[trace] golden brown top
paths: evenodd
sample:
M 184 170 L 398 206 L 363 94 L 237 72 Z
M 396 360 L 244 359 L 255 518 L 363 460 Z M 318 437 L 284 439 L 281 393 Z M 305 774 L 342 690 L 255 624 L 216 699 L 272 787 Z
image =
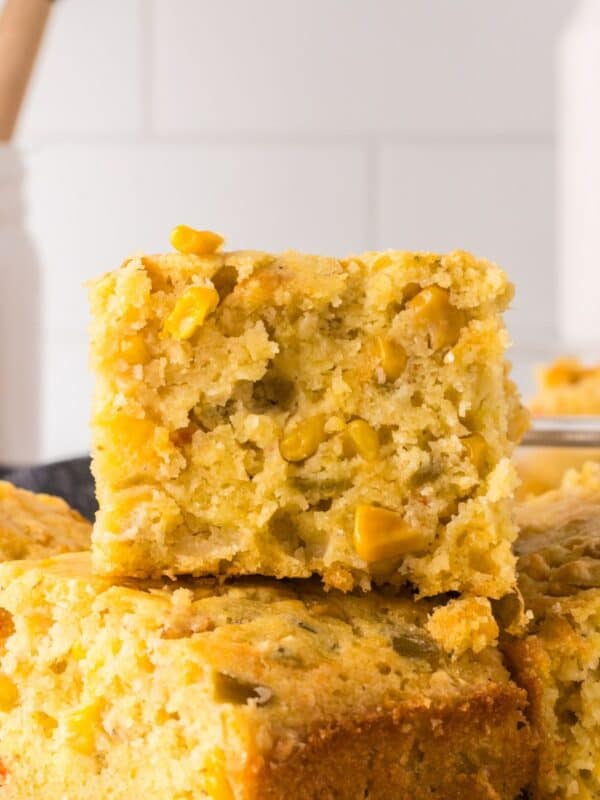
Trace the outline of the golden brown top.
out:
M 91 524 L 60 498 L 44 494 L 36 494 L 16 487 L 8 482 L 0 481 L 0 561 L 28 558 L 41 558 L 62 553 L 88 549 L 90 544 Z

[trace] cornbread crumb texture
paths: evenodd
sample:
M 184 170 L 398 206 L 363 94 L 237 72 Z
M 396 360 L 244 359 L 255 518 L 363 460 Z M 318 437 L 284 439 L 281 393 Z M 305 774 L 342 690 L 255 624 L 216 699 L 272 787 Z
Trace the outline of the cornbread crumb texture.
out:
M 517 545 L 520 586 L 527 605 L 534 613 L 533 631 L 526 640 L 513 642 L 508 648 L 517 681 L 528 690 L 531 702 L 531 717 L 541 741 L 537 779 L 533 796 L 535 800 L 559 799 L 592 800 L 600 796 L 600 684 L 598 677 L 600 662 L 600 482 L 597 464 L 589 464 L 579 475 L 572 473 L 566 476 L 562 487 L 521 504 L 517 515 L 523 531 Z
M 502 357 L 508 340 L 500 316 L 513 292 L 500 268 L 459 251 L 444 256 L 390 251 L 341 260 L 293 253 L 232 252 L 201 255 L 178 253 L 133 258 L 91 286 L 92 358 L 96 381 L 93 421 L 94 465 L 100 508 L 94 534 L 94 566 L 105 574 L 145 577 L 162 574 L 266 574 L 278 577 L 323 576 L 326 584 L 346 591 L 375 584 L 413 582 L 424 596 L 456 589 L 497 598 L 514 587 L 512 496 L 515 476 L 508 458 L 527 421 Z M 190 247 L 199 253 L 207 246 L 203 237 Z
M 449 653 L 459 656 L 471 648 L 476 653 L 480 652 L 486 648 L 497 644 L 499 629 L 498 624 L 494 616 L 490 601 L 486 598 L 472 597 L 464 597 L 451 600 L 447 605 L 436 608 L 431 614 L 426 627 L 435 640 Z
M 41 558 L 62 553 L 87 549 L 90 547 L 91 525 L 76 511 L 60 498 L 44 494 L 36 494 L 16 487 L 5 481 L 0 481 L 0 561 L 33 558 Z
M 91 574 L 86 553 L 37 562 L 17 562 L 0 566 L 0 722 L 1 798 L 89 799 L 128 800 L 132 797 L 231 800 L 303 798 L 452 800 L 465 797 L 513 800 L 531 772 L 533 747 L 524 714 L 525 694 L 511 682 L 496 647 L 449 658 L 425 628 L 433 604 L 376 590 L 364 596 L 323 591 L 317 583 L 244 579 L 223 586 L 208 579 L 121 583 Z

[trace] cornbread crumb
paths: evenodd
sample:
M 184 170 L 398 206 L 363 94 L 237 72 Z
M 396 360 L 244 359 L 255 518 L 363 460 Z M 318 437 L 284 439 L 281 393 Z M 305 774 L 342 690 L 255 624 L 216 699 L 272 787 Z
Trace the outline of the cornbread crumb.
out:
M 431 635 L 446 652 L 450 653 L 456 658 L 470 649 L 475 653 L 479 653 L 486 648 L 497 644 L 499 633 L 499 628 L 492 611 L 491 603 L 487 598 L 471 597 L 467 596 L 450 600 L 447 605 L 438 607 L 432 611 L 427 623 L 427 628 Z
M 509 457 L 521 429 L 522 410 L 502 356 L 509 341 L 500 316 L 512 297 L 512 288 L 500 268 L 461 251 L 442 255 L 400 252 L 370 253 L 344 260 L 287 252 L 279 255 L 244 251 L 135 257 L 91 286 L 93 367 L 97 375 L 93 419 L 93 465 L 100 507 L 93 536 L 94 565 L 102 574 L 143 577 L 171 574 L 266 574 L 279 578 L 321 575 L 327 586 L 345 589 L 411 582 L 423 596 L 454 590 L 496 598 L 514 589 L 512 497 L 515 477 Z
M 62 499 L 45 494 L 37 494 L 18 488 L 6 481 L 0 481 L 0 561 L 19 559 L 35 559 L 67 552 L 90 549 L 91 525 Z
M 515 640 L 506 647 L 515 679 L 529 691 L 531 721 L 541 742 L 536 779 L 532 789 L 533 800 L 594 800 L 600 796 L 600 698 L 598 676 L 600 660 L 600 485 L 598 464 L 588 464 L 579 475 L 572 471 L 565 478 L 562 487 L 524 502 L 517 508 L 521 534 L 517 543 L 519 584 L 528 608 L 533 611 L 534 621 L 530 635 L 523 640 Z
M 513 800 L 528 782 L 533 768 L 533 741 L 525 716 L 526 694 L 512 682 L 495 647 L 451 659 L 430 636 L 425 625 L 433 603 L 378 590 L 362 596 L 324 591 L 318 583 L 241 578 L 225 586 L 211 579 L 120 583 L 91 574 L 86 553 L 39 561 L 0 565 L 0 611 L 11 622 L 0 630 L 1 797 L 6 800 L 47 800 L 130 799 L 293 800 L 398 800 Z

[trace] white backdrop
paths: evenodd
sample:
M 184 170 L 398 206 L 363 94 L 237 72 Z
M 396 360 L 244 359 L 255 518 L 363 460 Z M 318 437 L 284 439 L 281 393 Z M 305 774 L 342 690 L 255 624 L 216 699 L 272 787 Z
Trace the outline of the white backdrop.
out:
M 225 232 L 231 247 L 295 248 L 343 254 L 367 248 L 471 249 L 503 264 L 519 288 L 509 324 L 518 348 L 520 375 L 556 341 L 555 242 L 555 50 L 557 38 L 573 4 L 564 0 L 247 0 L 63 0 L 57 3 L 18 136 L 27 160 L 30 223 L 44 268 L 44 456 L 50 459 L 86 449 L 90 380 L 86 370 L 86 279 L 117 266 L 130 251 L 165 249 L 171 226 L 181 221 Z

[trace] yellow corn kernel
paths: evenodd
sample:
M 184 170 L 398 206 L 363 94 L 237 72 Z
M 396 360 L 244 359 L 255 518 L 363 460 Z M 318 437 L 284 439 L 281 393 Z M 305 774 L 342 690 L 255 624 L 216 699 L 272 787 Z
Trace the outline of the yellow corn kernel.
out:
M 234 800 L 234 795 L 230 784 L 227 778 L 225 760 L 223 751 L 217 747 L 207 758 L 204 765 L 204 788 L 211 800 Z
M 52 736 L 57 726 L 57 722 L 55 718 L 42 711 L 37 712 L 33 712 L 32 717 L 34 721 L 40 726 L 45 736 Z
M 19 695 L 18 690 L 15 684 L 7 675 L 0 673 L 0 711 L 8 711 L 16 705 Z
M 86 653 L 86 649 L 81 642 L 76 642 L 71 649 L 71 653 L 72 657 L 76 660 L 81 660 L 85 657 Z
M 122 341 L 120 347 L 120 351 L 122 356 L 130 365 L 147 363 L 150 357 L 149 349 L 141 335 L 135 335 Z
M 466 449 L 470 459 L 479 472 L 485 464 L 486 450 L 486 440 L 479 434 L 476 433 L 466 437 L 461 438 L 461 442 Z
M 156 428 L 155 424 L 150 420 L 146 418 L 139 418 L 124 414 L 116 414 L 111 420 L 109 428 L 110 434 L 114 442 L 122 447 L 125 446 L 137 451 L 146 446 L 154 440 Z
M 174 248 L 180 252 L 186 254 L 205 255 L 213 253 L 223 244 L 224 238 L 218 234 L 210 231 L 203 231 L 195 229 L 185 225 L 178 225 L 172 230 L 170 240 Z
M 76 751 L 83 755 L 90 755 L 94 752 L 95 746 L 96 732 L 98 728 L 100 719 L 100 704 L 98 701 L 82 707 L 69 713 L 65 721 L 65 738 L 68 745 Z
M 379 438 L 376 430 L 364 420 L 360 419 L 356 419 L 349 423 L 345 430 L 343 444 L 344 454 L 348 457 L 352 457 L 358 453 L 365 461 L 373 461 L 377 459 L 379 452 Z
M 395 381 L 403 374 L 407 361 L 407 357 L 403 348 L 396 342 L 390 339 L 379 337 L 377 341 L 381 363 L 381 366 L 388 381 Z
M 422 550 L 426 544 L 426 538 L 422 532 L 413 528 L 408 525 L 401 514 L 384 508 L 364 504 L 357 506 L 355 514 L 354 543 L 357 554 L 366 561 L 375 561 L 394 558 L 405 554 Z
M 377 255 L 372 262 L 371 267 L 372 271 L 377 271 L 387 267 L 392 264 L 392 258 L 388 252 L 384 252 Z
M 286 461 L 293 462 L 301 461 L 309 457 L 314 454 L 325 437 L 324 427 L 325 423 L 325 414 L 318 414 L 304 420 L 299 423 L 288 433 L 284 436 L 280 442 L 279 448 L 282 456 Z
M 181 340 L 189 339 L 204 322 L 207 316 L 218 306 L 219 296 L 216 290 L 211 286 L 192 286 L 179 298 L 164 324 L 163 331 L 174 338 Z
M 465 313 L 451 305 L 448 291 L 436 285 L 432 285 L 421 290 L 407 303 L 407 308 L 412 309 L 416 322 L 426 328 L 429 335 L 431 347 L 435 350 L 455 344 L 460 334 L 461 329 L 465 321 Z

